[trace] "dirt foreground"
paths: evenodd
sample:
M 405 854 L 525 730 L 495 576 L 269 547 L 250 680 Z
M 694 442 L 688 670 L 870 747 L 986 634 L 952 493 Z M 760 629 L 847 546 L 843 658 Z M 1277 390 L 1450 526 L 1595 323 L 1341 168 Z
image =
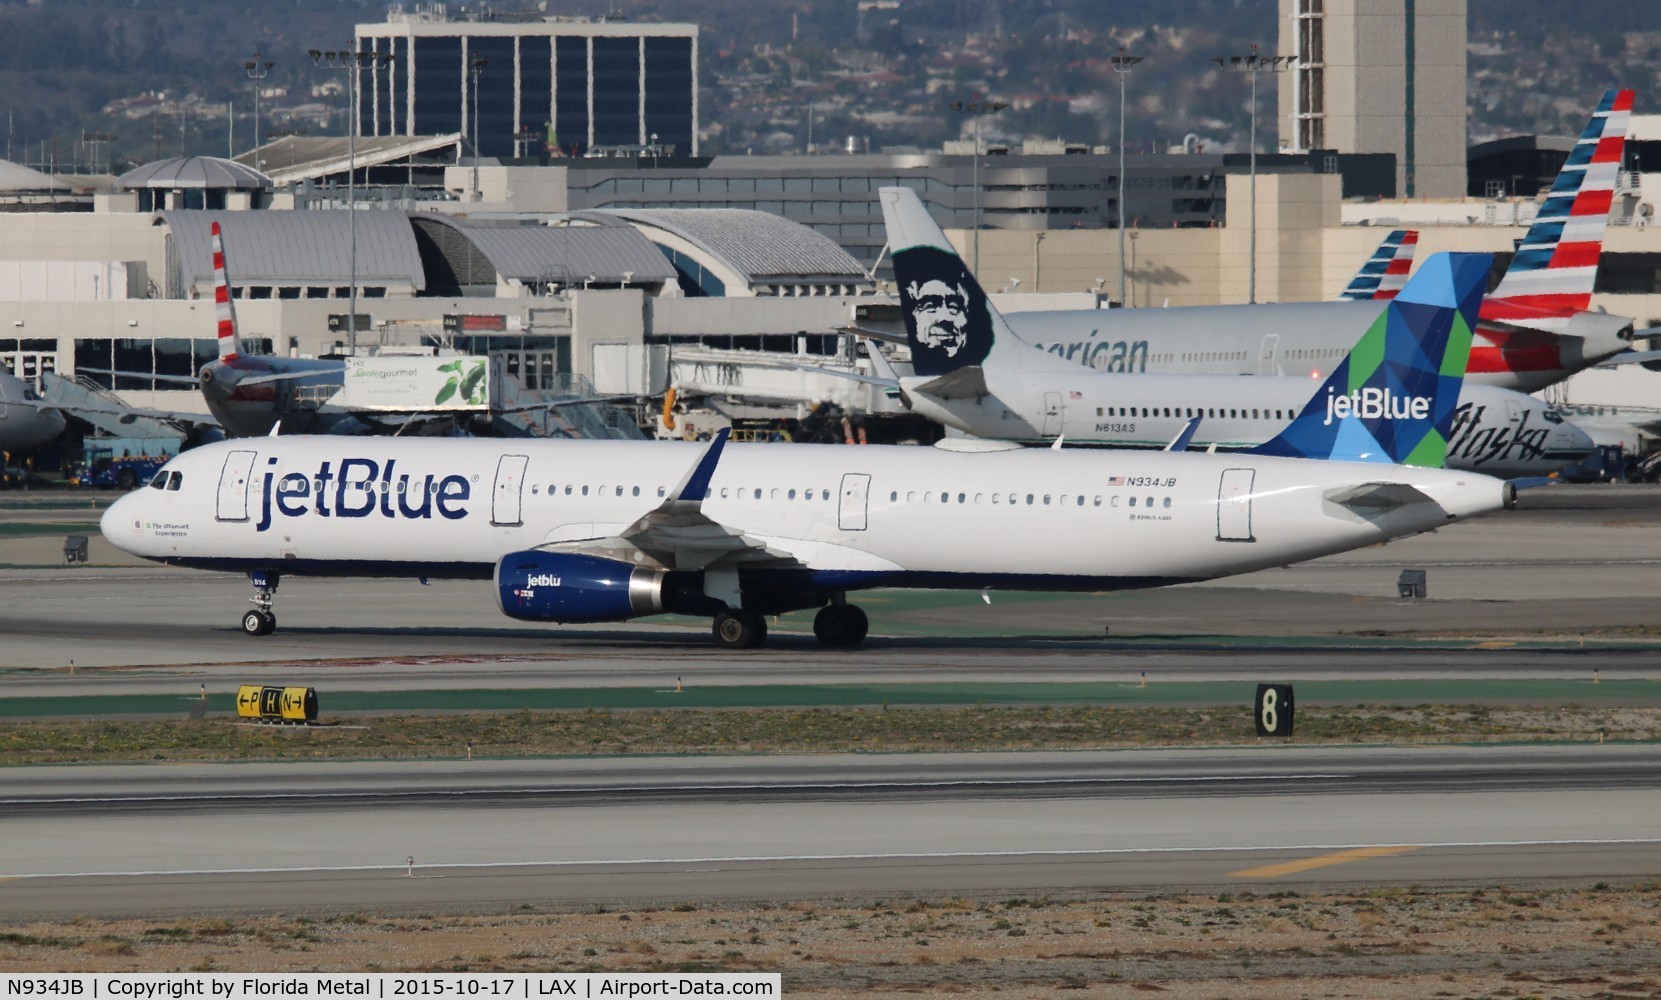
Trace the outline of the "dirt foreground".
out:
M 747 907 L 681 905 L 653 910 L 563 912 L 522 909 L 511 914 L 293 916 L 173 922 L 79 920 L 67 923 L 15 925 L 0 930 L 0 967 L 8 971 L 516 971 L 781 971 L 788 997 L 847 998 L 911 994 L 1012 998 L 1119 996 L 1155 992 L 1177 998 L 1656 997 L 1661 990 L 1661 885 L 1599 886 L 1578 888 L 1420 890 L 1156 896 L 1121 894 L 1083 900 L 846 900 Z

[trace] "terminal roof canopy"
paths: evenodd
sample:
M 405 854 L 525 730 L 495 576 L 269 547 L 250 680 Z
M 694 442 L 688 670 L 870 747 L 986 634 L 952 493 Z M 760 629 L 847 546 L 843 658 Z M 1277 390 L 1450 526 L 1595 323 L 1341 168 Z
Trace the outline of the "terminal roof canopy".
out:
M 469 220 L 433 213 L 421 213 L 411 218 L 430 232 L 439 226 L 454 231 L 478 249 L 499 277 L 527 284 L 581 285 L 589 282 L 605 285 L 654 285 L 675 281 L 675 271 L 655 245 L 633 226 L 617 223 L 606 225 L 545 223 L 539 220 Z M 456 253 L 451 240 L 435 240 L 446 257 Z M 460 275 L 465 269 L 452 263 L 453 270 Z
M 453 164 L 458 161 L 461 137 L 460 133 L 423 136 L 358 136 L 350 149 L 347 137 L 284 136 L 237 157 L 238 165 L 258 164 L 278 187 L 301 181 L 318 181 L 338 175 L 343 179 L 350 165 L 362 178 L 362 172 L 370 168 L 409 162 L 416 164 Z
M 211 224 L 217 220 L 223 229 L 229 275 L 232 285 L 339 285 L 347 282 L 351 273 L 351 213 L 336 211 L 227 211 L 171 210 L 158 213 L 159 221 L 170 229 L 181 283 L 186 288 L 212 283 Z M 399 211 L 361 211 L 356 213 L 357 281 L 396 285 L 416 290 L 425 289 L 425 280 L 416 241 L 408 218 Z
M 46 191 L 67 186 L 48 175 L 7 160 L 0 160 L 0 192 Z
M 117 179 L 116 188 L 126 190 L 151 189 L 171 190 L 194 189 L 265 190 L 273 186 L 270 178 L 254 169 L 234 161 L 215 157 L 191 156 L 157 161 L 134 168 Z
M 679 236 L 723 261 L 755 284 L 773 281 L 840 283 L 869 283 L 870 278 L 859 262 L 833 240 L 803 225 L 768 213 L 743 209 L 607 209 L 584 214 L 596 216 L 612 215 L 649 228 L 657 228 Z

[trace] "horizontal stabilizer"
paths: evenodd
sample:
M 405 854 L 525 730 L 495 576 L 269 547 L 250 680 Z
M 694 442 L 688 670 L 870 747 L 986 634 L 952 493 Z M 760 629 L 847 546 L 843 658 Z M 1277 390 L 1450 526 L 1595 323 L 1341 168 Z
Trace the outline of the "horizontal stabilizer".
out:
M 979 366 L 969 366 L 956 369 L 946 374 L 919 383 L 915 382 L 906 385 L 906 391 L 925 395 L 938 399 L 980 399 L 990 395 L 986 385 L 984 369 Z
M 837 332 L 846 334 L 850 334 L 901 345 L 908 344 L 907 338 L 905 334 L 855 325 L 837 327 Z
M 1598 362 L 1592 367 L 1601 369 L 1616 368 L 1633 364 L 1652 364 L 1656 362 L 1661 362 L 1661 351 L 1653 350 L 1646 351 L 1627 351 L 1613 355 Z
M 1333 503 L 1358 512 L 1384 512 L 1420 503 L 1433 503 L 1434 499 L 1413 486 L 1403 483 L 1375 482 L 1345 487 L 1328 492 L 1324 498 Z

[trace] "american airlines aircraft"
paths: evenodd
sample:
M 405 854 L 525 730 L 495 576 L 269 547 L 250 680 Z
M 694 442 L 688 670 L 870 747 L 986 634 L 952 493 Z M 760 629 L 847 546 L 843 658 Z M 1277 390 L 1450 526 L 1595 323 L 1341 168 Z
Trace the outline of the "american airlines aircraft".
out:
M 872 587 L 985 588 L 1084 592 L 1161 586 L 1253 571 L 1415 534 L 1509 505 L 1514 488 L 1498 479 L 1439 467 L 1488 261 L 1482 255 L 1437 255 L 1390 306 L 1392 319 L 1369 365 L 1341 365 L 1330 394 L 1312 403 L 1262 455 L 1036 449 L 983 444 L 972 449 L 727 443 L 724 430 L 710 444 L 616 441 L 279 437 L 228 441 L 185 452 L 107 510 L 101 525 L 106 538 L 125 551 L 163 563 L 249 573 L 256 592 L 241 627 L 253 636 L 274 630 L 273 597 L 282 575 L 442 577 L 491 580 L 501 611 L 518 620 L 567 623 L 620 621 L 667 611 L 711 616 L 717 643 L 739 649 L 764 641 L 767 615 L 817 608 L 813 632 L 827 646 L 861 642 L 869 623 L 848 593 Z M 1375 461 L 1306 461 L 1293 455 L 1362 455 Z
M 45 404 L 29 383 L 5 371 L 0 369 L 0 452 L 18 452 L 44 444 L 59 436 L 65 430 L 65 418 L 59 410 Z
M 1340 300 L 1355 301 L 1387 300 L 1395 297 L 1406 283 L 1420 234 L 1415 230 L 1395 230 L 1387 235 L 1370 259 L 1366 261 L 1340 296 Z
M 1588 311 L 1634 92 L 1610 90 L 1604 95 L 1497 288 L 1484 301 L 1467 375 L 1468 381 L 1526 392 L 1536 391 L 1630 349 L 1632 320 Z M 1372 306 L 1353 302 L 1329 302 L 1043 312 L 1009 315 L 1010 326 L 1032 344 L 1098 370 L 1125 372 L 1234 374 L 1297 374 L 1330 372 L 1377 316 Z
M 1091 370 L 1052 353 L 1034 350 L 1012 330 L 968 322 L 969 317 L 994 306 L 976 307 L 986 296 L 916 195 L 907 188 L 883 188 L 880 193 L 898 292 L 915 374 L 897 379 L 902 401 L 916 413 L 975 437 L 1041 444 L 1061 438 L 1072 444 L 1142 448 L 1166 446 L 1195 417 L 1203 418 L 1192 436 L 1191 446 L 1236 450 L 1258 447 L 1278 434 L 1321 386 L 1304 377 L 1179 374 L 1133 374 Z M 1508 478 L 1547 475 L 1583 459 L 1594 446 L 1589 437 L 1545 403 L 1524 394 L 1491 386 L 1463 385 L 1449 442 L 1447 465 Z M 1373 301 L 1374 324 L 1353 348 L 1365 350 L 1390 314 L 1381 307 L 1399 292 L 1386 288 L 1384 301 Z M 944 341 L 961 342 L 962 348 L 948 354 L 934 347 Z
M 219 357 L 202 368 L 198 376 L 206 404 L 228 437 L 261 436 L 280 424 L 287 432 L 329 433 L 344 430 L 358 432 L 368 429 L 351 413 L 304 406 L 298 402 L 301 393 L 330 395 L 342 388 L 345 365 L 340 360 L 291 358 L 242 354 L 226 266 L 222 231 L 216 220 L 211 231 Z

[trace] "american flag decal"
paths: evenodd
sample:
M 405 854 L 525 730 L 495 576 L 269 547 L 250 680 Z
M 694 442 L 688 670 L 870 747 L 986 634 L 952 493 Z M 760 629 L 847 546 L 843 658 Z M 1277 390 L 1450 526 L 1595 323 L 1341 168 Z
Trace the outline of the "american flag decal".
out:
M 1078 391 L 1069 391 L 1069 399 L 1082 399 L 1082 394 Z
M 1124 477 L 1120 476 L 1112 476 L 1107 479 L 1107 485 L 1111 487 L 1124 485 Z

